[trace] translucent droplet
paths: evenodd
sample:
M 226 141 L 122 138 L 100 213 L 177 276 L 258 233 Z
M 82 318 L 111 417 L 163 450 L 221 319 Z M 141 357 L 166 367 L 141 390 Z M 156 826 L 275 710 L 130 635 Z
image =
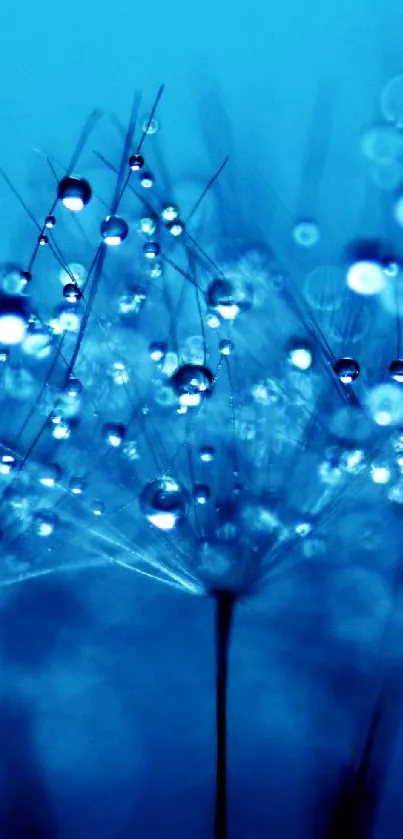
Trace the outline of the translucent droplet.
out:
M 152 236 L 155 232 L 156 228 L 156 224 L 155 219 L 149 216 L 146 216 L 141 218 L 138 224 L 138 231 L 142 234 L 148 236 Z
M 202 505 L 206 504 L 210 496 L 210 490 L 208 486 L 204 484 L 195 484 L 193 491 L 193 496 L 197 504 Z
M 129 165 L 133 172 L 134 171 L 138 171 L 143 168 L 144 164 L 144 159 L 142 155 L 140 154 L 134 154 L 129 157 Z
M 370 181 L 377 187 L 385 191 L 391 191 L 396 189 L 401 184 L 403 177 L 403 164 L 399 161 L 394 161 L 387 164 L 373 164 L 369 167 L 368 174 Z
M 126 385 L 130 379 L 130 375 L 124 363 L 119 361 L 115 361 L 111 366 L 109 373 L 115 384 L 120 385 Z
M 81 211 L 89 202 L 92 194 L 91 187 L 85 179 L 72 176 L 65 176 L 60 182 L 58 186 L 58 198 L 68 210 L 75 212 Z
M 127 222 L 119 216 L 111 215 L 105 218 L 101 225 L 100 232 L 105 243 L 109 246 L 118 246 L 128 237 L 129 229 Z
M 123 454 L 128 460 L 132 462 L 138 460 L 140 457 L 140 455 L 137 441 L 131 440 L 124 443 L 122 450 Z
M 297 223 L 293 229 L 292 235 L 295 242 L 301 247 L 307 248 L 314 247 L 319 241 L 320 237 L 319 228 L 315 222 L 306 220 Z
M 176 353 L 171 351 L 165 353 L 162 365 L 162 370 L 163 374 L 169 377 L 174 373 L 178 366 L 178 357 Z
M 335 485 L 342 479 L 343 475 L 341 468 L 339 466 L 332 463 L 327 460 L 325 460 L 320 463 L 318 470 L 318 474 L 320 478 L 325 484 L 330 486 Z
M 25 337 L 28 326 L 28 315 L 23 297 L 14 296 L 7 296 L 0 297 L 0 343 L 11 346 L 21 343 Z
M 70 399 L 74 399 L 74 400 L 78 398 L 82 392 L 82 383 L 76 378 L 72 377 L 68 379 L 68 380 L 63 389 L 63 393 Z
M 389 374 L 391 378 L 395 381 L 399 383 L 403 383 L 403 359 L 396 359 L 390 363 L 389 368 Z
M 150 189 L 153 187 L 154 183 L 154 179 L 153 175 L 149 172 L 145 172 L 141 174 L 140 179 L 140 185 L 145 189 Z
M 32 397 L 36 387 L 37 383 L 35 379 L 29 371 L 19 366 L 12 367 L 7 365 L 3 372 L 2 387 L 3 391 L 8 394 L 14 399 L 21 401 L 26 401 Z
M 371 478 L 374 483 L 384 485 L 390 482 L 392 475 L 391 469 L 388 464 L 383 462 L 378 461 L 371 464 L 370 469 L 370 474 Z
M 66 301 L 71 304 L 76 304 L 82 298 L 82 293 L 78 286 L 72 283 L 67 283 L 64 287 L 63 291 L 63 295 Z
M 98 517 L 103 515 L 105 511 L 105 504 L 101 501 L 93 501 L 91 505 L 91 509 L 93 514 Z
M 59 393 L 53 407 L 60 417 L 63 417 L 69 420 L 78 415 L 81 407 L 81 402 L 79 397 L 71 397 L 62 389 Z
M 381 92 L 380 103 L 382 114 L 387 121 L 393 123 L 398 127 L 403 127 L 403 75 L 397 75 L 387 82 Z
M 30 503 L 27 494 L 22 494 L 21 491 L 12 484 L 5 490 L 4 497 L 7 501 L 12 509 L 14 514 L 21 520 L 29 518 L 30 508 Z
M 302 521 L 298 523 L 297 523 L 294 528 L 296 534 L 302 538 L 304 538 L 309 535 L 312 531 L 312 525 L 310 522 L 306 521 Z
M 394 260 L 387 262 L 383 268 L 384 272 L 388 278 L 392 278 L 395 279 L 400 276 L 401 272 L 401 267 L 399 263 Z
M 403 389 L 397 384 L 387 383 L 375 386 L 368 392 L 366 400 L 367 406 L 370 413 L 377 425 L 383 426 L 398 425 L 403 421 Z
M 33 524 L 34 530 L 38 536 L 43 537 L 48 537 L 52 535 L 57 525 L 58 521 L 56 515 L 50 513 L 38 512 L 33 515 Z
M 50 215 L 45 218 L 45 226 L 46 228 L 51 229 L 56 225 L 56 219 L 54 215 Z
M 372 314 L 365 301 L 362 297 L 357 296 L 353 300 L 345 301 L 340 305 L 335 306 L 335 311 L 329 314 L 329 319 L 327 328 L 325 334 L 335 341 L 339 342 L 344 346 L 347 339 L 350 344 L 359 342 L 369 331 L 373 323 Z
M 149 349 L 150 357 L 153 361 L 158 362 L 162 361 L 166 354 L 167 350 L 167 346 L 165 342 L 158 342 L 156 341 L 151 343 Z
M 219 345 L 219 349 L 222 355 L 228 356 L 231 355 L 234 349 L 234 345 L 232 341 L 228 339 L 224 339 L 220 341 Z
M 403 479 L 400 479 L 394 486 L 390 488 L 388 492 L 388 496 L 389 500 L 396 504 L 403 504 Z
M 70 423 L 66 420 L 55 416 L 52 420 L 52 435 L 56 440 L 63 441 L 68 439 L 71 435 L 71 427 Z
M 69 488 L 71 493 L 75 495 L 82 495 L 86 488 L 86 482 L 83 478 L 79 477 L 72 477 L 69 483 Z
M 143 254 L 146 259 L 150 260 L 154 260 L 158 256 L 160 252 L 160 248 L 157 242 L 146 242 L 143 247 Z
M 139 289 L 130 293 L 120 296 L 118 300 L 118 310 L 121 315 L 131 315 L 138 314 L 141 310 L 147 298 L 146 292 L 142 289 Z
M 78 263 L 75 262 L 68 264 L 66 268 L 62 268 L 59 274 L 60 282 L 64 285 L 72 283 L 80 287 L 84 284 L 87 278 L 87 271 L 83 264 Z
M 163 407 L 170 407 L 178 403 L 175 395 L 171 387 L 167 385 L 162 385 L 156 390 L 155 395 L 155 402 Z
M 199 450 L 199 456 L 202 462 L 206 463 L 210 463 L 214 460 L 215 456 L 215 449 L 211 446 L 202 446 Z
M 29 324 L 28 330 L 22 343 L 22 349 L 27 354 L 38 359 L 42 359 L 46 358 L 50 355 L 52 348 L 52 335 L 48 329 L 37 324 Z
M 394 434 L 391 439 L 392 444 L 394 451 L 398 454 L 403 454 L 403 430 L 399 430 L 394 433 Z
M 144 488 L 140 496 L 140 506 L 143 513 L 151 524 L 162 530 L 171 530 L 175 528 L 184 517 L 186 512 L 187 498 L 184 488 L 178 482 L 168 477 L 164 477 L 147 484 Z
M 13 469 L 15 468 L 16 464 L 16 458 L 12 455 L 8 453 L 3 453 L 0 457 L 0 474 L 4 476 L 8 476 Z
M 251 389 L 251 394 L 254 401 L 259 404 L 267 406 L 276 404 L 279 401 L 281 392 L 279 385 L 275 380 L 267 379 L 253 385 Z
M 198 365 L 203 364 L 205 359 L 205 339 L 203 335 L 191 335 L 184 340 L 183 345 L 181 345 L 180 353 L 182 361 L 185 363 L 197 364 Z
M 308 274 L 304 281 L 303 288 L 304 295 L 308 303 L 314 308 L 320 311 L 333 311 L 340 303 L 345 293 L 346 282 L 344 273 L 338 266 L 328 265 L 324 265 L 316 268 Z
M 361 449 L 355 448 L 347 449 L 341 453 L 339 464 L 342 470 L 350 474 L 357 474 L 365 468 L 366 460 L 365 452 Z
M 39 482 L 46 488 L 54 488 L 57 483 L 61 481 L 61 471 L 60 467 L 56 464 L 47 464 L 42 466 L 39 471 L 38 478 Z
M 178 219 L 167 224 L 167 228 L 173 237 L 176 238 L 182 235 L 184 231 L 185 227 L 184 222 Z
M 17 267 L 11 264 L 6 263 L 0 267 L 0 285 L 2 290 L 8 295 L 12 295 L 17 296 L 23 293 L 26 283 L 24 283 L 23 272 Z
M 364 133 L 361 143 L 361 148 L 364 155 L 367 159 L 372 161 L 381 165 L 386 165 L 395 161 L 403 154 L 403 134 L 390 125 L 379 125 L 372 127 Z
M 313 361 L 313 353 L 309 343 L 301 340 L 296 340 L 290 345 L 288 352 L 288 360 L 292 367 L 302 371 L 307 371 L 312 367 Z
M 153 135 L 157 133 L 159 129 L 159 125 L 158 121 L 154 118 L 150 119 L 148 118 L 144 120 L 142 128 L 143 132 L 149 135 Z
M 179 214 L 179 210 L 176 206 L 172 204 L 168 204 L 163 207 L 161 211 L 161 217 L 164 222 L 170 222 L 174 221 L 178 218 Z
M 216 314 L 210 311 L 207 315 L 206 321 L 208 326 L 213 329 L 219 328 L 221 324 L 221 320 L 220 317 Z
M 207 367 L 195 365 L 187 364 L 178 368 L 171 378 L 171 383 L 173 388 L 179 399 L 180 404 L 187 407 L 193 407 L 199 405 L 203 396 L 207 395 L 211 390 L 213 385 L 213 375 Z
M 241 512 L 241 518 L 247 533 L 252 532 L 256 535 L 257 534 L 268 536 L 273 534 L 278 531 L 281 525 L 280 520 L 276 512 L 267 504 L 262 504 L 246 503 Z
M 159 261 L 155 259 L 155 260 L 149 262 L 145 267 L 145 273 L 152 279 L 157 279 L 161 277 L 163 273 L 163 264 Z
M 242 312 L 247 310 L 252 304 L 252 289 L 245 283 L 231 279 L 215 279 L 209 287 L 207 293 L 207 302 L 211 311 L 222 319 L 232 321 Z
M 113 423 L 106 423 L 103 428 L 103 436 L 107 444 L 114 448 L 118 448 L 122 444 L 125 434 L 125 428 L 121 424 Z
M 399 226 L 403 227 L 403 194 L 400 194 L 397 198 L 394 205 L 393 212 L 395 220 L 399 225 Z
M 372 260 L 360 260 L 350 265 L 347 272 L 347 284 L 350 289 L 355 292 L 362 295 L 372 295 L 379 294 L 385 287 L 387 283 L 387 277 L 382 265 Z
M 350 384 L 358 378 L 360 371 L 360 366 L 354 359 L 345 357 L 338 360 L 334 365 L 334 372 L 343 384 Z

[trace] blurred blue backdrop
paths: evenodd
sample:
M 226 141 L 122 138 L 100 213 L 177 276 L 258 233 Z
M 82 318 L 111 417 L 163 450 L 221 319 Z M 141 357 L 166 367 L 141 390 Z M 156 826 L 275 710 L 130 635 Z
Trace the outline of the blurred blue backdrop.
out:
M 141 108 L 144 119 L 160 82 L 167 86 L 159 111 L 163 153 L 171 183 L 190 180 L 202 185 L 227 153 L 231 159 L 222 199 L 230 237 L 267 239 L 285 262 L 294 258 L 295 245 L 289 233 L 292 220 L 313 216 L 320 226 L 319 262 L 338 263 L 345 245 L 357 236 L 390 235 L 384 212 L 391 193 L 373 185 L 360 144 L 365 129 L 380 122 L 380 94 L 388 79 L 403 71 L 401 48 L 403 8 L 396 0 L 342 0 L 272 3 L 234 0 L 140 4 L 123 0 L 116 6 L 73 0 L 68 5 L 22 3 L 2 8 L 0 35 L 0 163 L 35 212 L 43 212 L 44 152 L 66 163 L 89 112 L 96 106 L 126 122 L 134 90 L 144 91 Z M 215 775 L 214 606 L 209 597 L 194 597 L 118 567 L 83 567 L 64 576 L 51 575 L 0 588 L 0 838 L 96 839 L 204 839 L 213 835 Z M 229 839 L 328 837 L 354 752 L 369 724 L 369 712 L 388 673 L 394 683 L 384 702 L 387 731 L 376 768 L 376 838 L 400 839 L 403 811 L 400 783 L 403 755 L 399 686 L 401 639 L 399 595 L 392 591 L 388 568 L 384 575 L 353 565 L 345 555 L 341 570 L 329 583 L 326 562 L 293 564 L 236 606 L 230 657 L 229 708 Z M 18 260 L 27 250 L 29 224 L 3 181 L 0 185 L 0 260 Z M 401 532 L 395 530 L 391 546 L 380 539 L 376 554 L 391 550 L 398 566 Z M 348 532 L 352 551 L 363 535 L 358 519 Z M 14 414 L 2 404 L 3 419 L 12 431 Z M 384 644 L 392 602 L 396 609 L 392 630 Z

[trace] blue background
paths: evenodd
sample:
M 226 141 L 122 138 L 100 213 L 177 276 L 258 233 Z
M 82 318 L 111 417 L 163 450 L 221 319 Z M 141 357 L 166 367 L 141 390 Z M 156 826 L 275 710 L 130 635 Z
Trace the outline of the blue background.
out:
M 388 78 L 402 70 L 403 6 L 390 0 L 248 2 L 172 2 L 101 4 L 85 0 L 59 4 L 23 2 L 0 11 L 0 162 L 34 206 L 41 179 L 35 148 L 50 151 L 60 160 L 68 159 L 87 113 L 96 106 L 126 119 L 134 89 L 142 89 L 149 104 L 160 81 L 167 86 L 160 114 L 172 178 L 196 171 L 206 156 L 218 162 L 227 151 L 232 157 L 236 199 L 229 212 L 238 213 L 238 202 L 258 224 L 269 213 L 274 194 L 281 209 L 269 221 L 280 251 L 286 252 L 285 231 L 291 216 L 312 212 L 327 231 L 330 258 L 364 225 L 369 236 L 378 227 L 383 197 L 371 202 L 357 137 L 378 118 L 379 91 Z M 13 801 L 14 831 L 4 826 L 3 836 L 117 839 L 204 838 L 212 835 L 214 796 L 214 643 L 213 603 L 115 569 L 80 571 L 66 579 L 49 578 L 25 584 L 1 599 L 0 801 L 4 813 Z M 285 573 L 237 608 L 230 659 L 229 732 L 230 839 L 325 836 L 338 790 L 383 668 L 375 605 L 384 594 L 377 589 L 373 596 L 364 582 L 361 602 L 336 602 L 323 577 L 305 567 Z M 401 837 L 403 745 L 399 721 L 385 767 L 376 837 Z M 16 252 L 20 215 L 4 185 L 0 185 L 1 258 Z M 329 612 L 335 615 L 333 634 L 324 628 Z

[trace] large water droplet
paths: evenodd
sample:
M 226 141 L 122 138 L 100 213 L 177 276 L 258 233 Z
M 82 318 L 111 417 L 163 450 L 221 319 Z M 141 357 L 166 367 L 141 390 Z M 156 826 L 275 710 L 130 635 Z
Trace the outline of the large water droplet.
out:
M 176 527 L 185 515 L 187 498 L 184 488 L 175 480 L 169 477 L 163 477 L 149 483 L 145 486 L 140 496 L 140 506 L 142 511 L 149 522 L 160 530 L 171 530 Z

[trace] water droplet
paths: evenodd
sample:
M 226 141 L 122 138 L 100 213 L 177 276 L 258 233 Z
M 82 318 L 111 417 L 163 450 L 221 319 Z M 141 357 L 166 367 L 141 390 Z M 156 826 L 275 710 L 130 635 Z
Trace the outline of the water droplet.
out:
M 360 366 L 354 359 L 345 357 L 338 360 L 334 365 L 334 372 L 343 384 L 350 384 L 358 378 L 360 371 Z
M 206 367 L 197 365 L 185 364 L 177 369 L 171 379 L 172 386 L 179 399 L 180 404 L 187 407 L 191 407 L 198 406 L 204 396 L 210 393 L 213 385 L 213 375 Z
M 350 289 L 358 294 L 365 295 L 372 295 L 379 294 L 385 287 L 387 283 L 387 276 L 382 265 L 373 260 L 359 260 L 350 265 L 347 272 L 347 284 Z
M 33 524 L 34 530 L 38 536 L 43 537 L 48 537 L 52 535 L 57 525 L 58 521 L 57 516 L 51 513 L 38 512 L 33 515 Z
M 386 165 L 398 160 L 403 152 L 403 134 L 390 125 L 380 125 L 372 127 L 364 133 L 361 143 L 361 148 L 364 155 L 367 159 L 381 165 Z
M 220 279 L 213 280 L 207 291 L 207 302 L 211 311 L 222 319 L 232 321 L 242 312 L 247 310 L 252 304 L 252 289 L 248 284 L 239 280 L 231 279 Z
M 381 93 L 380 102 L 381 110 L 384 117 L 387 121 L 393 123 L 398 127 L 403 127 L 403 75 L 397 75 L 388 81 L 383 88 Z
M 400 424 L 403 420 L 403 391 L 399 384 L 386 383 L 375 386 L 367 394 L 366 401 L 368 409 L 373 419 L 377 425 L 383 426 L 387 426 Z
M 61 479 L 61 471 L 60 467 L 56 464 L 46 464 L 40 467 L 38 476 L 38 480 L 44 487 L 49 488 L 53 488 Z
M 143 513 L 151 524 L 162 530 L 172 530 L 178 525 L 185 515 L 187 502 L 187 498 L 185 490 L 178 482 L 171 478 L 167 477 L 163 477 L 150 483 L 145 486 L 140 496 L 140 506 Z
M 389 373 L 391 378 L 395 381 L 399 383 L 403 383 L 403 359 L 396 359 L 390 363 L 389 368 Z
M 319 242 L 320 236 L 319 229 L 316 223 L 312 221 L 305 220 L 297 223 L 293 229 L 292 235 L 294 240 L 299 247 L 309 248 L 313 247 Z
M 332 311 L 340 304 L 345 292 L 345 288 L 346 282 L 344 273 L 338 266 L 328 265 L 324 265 L 316 268 L 306 276 L 303 286 L 304 295 L 308 303 L 314 308 L 320 311 Z
M 119 216 L 111 215 L 105 218 L 101 225 L 100 232 L 105 244 L 109 246 L 118 246 L 128 237 L 129 229 L 127 222 Z
M 125 434 L 125 429 L 123 425 L 116 423 L 106 423 L 103 428 L 103 435 L 105 442 L 109 445 L 114 448 L 118 448 L 122 444 Z
M 91 187 L 85 179 L 73 176 L 65 176 L 60 182 L 58 186 L 58 198 L 66 208 L 73 212 L 79 212 L 89 203 L 92 194 Z

